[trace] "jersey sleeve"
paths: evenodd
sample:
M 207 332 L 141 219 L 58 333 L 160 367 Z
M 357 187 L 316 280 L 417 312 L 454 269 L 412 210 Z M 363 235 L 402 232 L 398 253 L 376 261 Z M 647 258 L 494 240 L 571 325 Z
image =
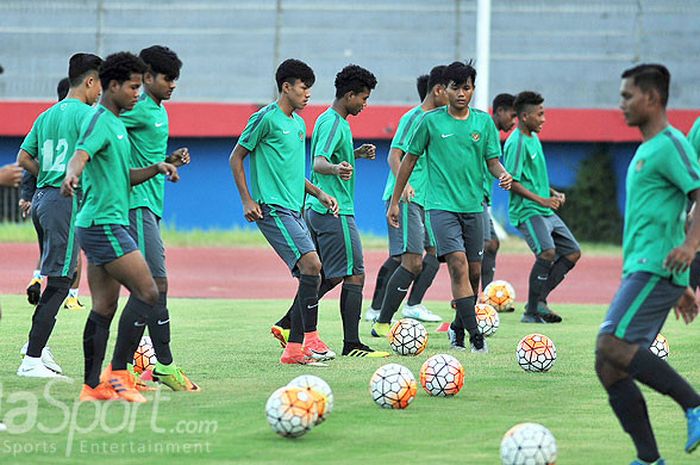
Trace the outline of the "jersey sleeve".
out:
M 21 144 L 20 148 L 30 154 L 34 158 L 38 158 L 38 131 L 37 127 L 40 121 L 41 117 L 36 120 L 31 129 Z
M 523 137 L 517 137 L 517 140 L 511 137 L 505 144 L 504 157 L 505 167 L 506 171 L 512 175 L 514 181 L 520 182 L 522 174 L 523 166 L 526 153 L 526 149 Z
M 665 159 L 659 164 L 659 168 L 665 178 L 683 192 L 687 194 L 695 190 L 700 189 L 700 165 L 694 156 L 694 151 L 688 142 L 685 140 L 671 136 L 672 142 L 669 143 L 669 157 Z
M 691 129 L 688 135 L 688 140 L 693 148 L 695 152 L 696 157 L 695 158 L 697 161 L 700 157 L 700 118 L 698 118 Z
M 400 150 L 405 153 L 408 151 L 411 139 L 421 115 L 417 112 L 413 112 L 402 117 L 399 122 L 397 130 L 391 142 L 390 148 Z
M 237 143 L 251 152 L 256 148 L 260 141 L 268 132 L 269 125 L 265 116 L 267 114 L 264 110 L 257 112 L 250 117 L 248 122 Z
M 87 118 L 84 122 L 78 141 L 76 148 L 76 150 L 83 150 L 92 158 L 103 148 L 109 143 L 106 136 L 107 132 L 101 128 L 99 114 L 94 114 L 91 118 Z
M 332 158 L 340 141 L 342 131 L 340 127 L 340 118 L 336 117 L 332 121 L 328 120 L 322 121 L 314 130 L 318 132 L 317 140 L 314 151 L 313 157 L 324 157 L 330 161 L 334 161 Z
M 501 155 L 501 149 L 498 131 L 492 119 L 488 116 L 485 130 L 486 134 L 486 142 L 484 154 L 484 157 L 486 160 L 494 158 L 499 158 Z
M 422 156 L 429 143 L 430 137 L 428 124 L 428 120 L 423 116 L 417 123 L 415 130 L 412 135 L 406 152 L 418 156 Z

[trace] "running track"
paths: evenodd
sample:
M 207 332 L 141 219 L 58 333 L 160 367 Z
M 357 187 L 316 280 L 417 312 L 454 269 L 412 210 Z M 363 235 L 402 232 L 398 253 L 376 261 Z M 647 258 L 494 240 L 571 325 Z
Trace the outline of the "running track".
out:
M 173 297 L 200 298 L 265 299 L 291 298 L 296 290 L 296 281 L 291 278 L 289 272 L 270 248 L 170 248 L 166 251 L 169 276 L 169 295 Z M 551 296 L 551 302 L 606 304 L 610 302 L 619 283 L 621 267 L 620 257 L 588 257 L 584 255 L 579 264 Z M 33 244 L 0 244 L 0 294 L 23 294 L 37 259 L 37 246 Z M 507 280 L 513 284 L 518 294 L 518 301 L 525 300 L 528 276 L 533 260 L 531 255 L 498 255 L 496 278 Z M 367 272 L 365 299 L 371 298 L 376 274 L 385 258 L 385 251 L 365 251 L 365 265 Z M 447 270 L 443 264 L 433 285 L 428 291 L 426 300 L 451 300 Z M 81 294 L 89 294 L 86 278 L 83 274 L 81 285 Z M 336 297 L 340 291 L 334 290 L 329 296 Z

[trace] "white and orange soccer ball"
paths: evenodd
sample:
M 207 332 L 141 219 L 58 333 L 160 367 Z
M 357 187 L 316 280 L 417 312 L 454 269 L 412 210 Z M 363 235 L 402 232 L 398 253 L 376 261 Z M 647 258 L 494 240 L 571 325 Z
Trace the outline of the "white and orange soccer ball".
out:
M 552 340 L 546 336 L 538 333 L 533 333 L 522 338 L 519 342 L 516 349 L 516 358 L 518 363 L 523 370 L 533 372 L 545 372 L 550 370 L 555 363 L 557 355 L 556 348 Z
M 484 337 L 489 337 L 496 333 L 500 325 L 500 318 L 497 312 L 491 305 L 483 303 L 478 303 L 475 307 L 476 320 L 478 329 L 482 333 Z
M 387 336 L 393 351 L 400 355 L 417 355 L 423 352 L 427 346 L 428 342 L 428 334 L 424 326 L 416 320 L 408 318 L 403 318 L 396 322 L 391 328 Z
M 502 465 L 554 465 L 557 458 L 557 448 L 556 441 L 552 433 L 545 427 L 536 423 L 522 423 L 514 426 L 506 432 L 501 442 L 500 451 Z
M 405 409 L 412 402 L 415 397 L 417 389 L 417 384 L 414 376 L 410 370 L 404 366 L 392 363 L 383 366 L 376 370 L 370 379 L 369 388 L 372 398 L 381 408 L 400 409 Z
M 419 376 L 420 382 L 425 391 L 432 396 L 439 396 L 446 397 L 456 395 L 462 388 L 464 384 L 465 371 L 461 363 L 453 356 L 446 354 L 437 354 L 427 359 L 421 367 Z
M 142 373 L 148 371 L 152 371 L 155 367 L 157 363 L 157 360 L 154 348 L 150 336 L 144 335 L 141 340 L 133 358 L 134 371 L 137 373 Z
M 332 411 L 334 404 L 334 398 L 333 393 L 329 385 L 324 380 L 317 376 L 311 375 L 301 375 L 288 383 L 288 386 L 301 388 L 311 392 L 312 394 L 321 397 L 317 399 L 318 407 L 318 418 L 315 424 L 317 425 L 323 422 Z
M 290 386 L 284 386 L 272 393 L 267 402 L 265 408 L 268 422 L 273 430 L 278 434 L 284 437 L 295 438 L 301 436 L 306 433 L 316 424 L 318 417 L 318 398 L 310 391 L 302 388 Z
M 667 338 L 660 333 L 659 333 L 654 340 L 650 346 L 649 349 L 652 353 L 661 359 L 665 360 L 669 357 L 670 353 L 670 349 Z
M 505 311 L 512 305 L 515 300 L 516 296 L 515 290 L 511 284 L 504 280 L 496 280 L 487 285 L 482 294 L 482 302 L 491 305 L 496 311 L 501 312 Z

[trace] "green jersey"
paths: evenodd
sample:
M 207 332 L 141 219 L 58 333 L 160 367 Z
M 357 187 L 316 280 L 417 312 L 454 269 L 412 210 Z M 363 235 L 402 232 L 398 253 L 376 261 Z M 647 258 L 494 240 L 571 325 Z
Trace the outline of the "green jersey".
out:
M 130 166 L 134 168 L 144 168 L 165 161 L 169 132 L 168 115 L 165 106 L 157 104 L 149 95 L 144 92 L 133 109 L 120 115 L 121 119 L 127 129 L 131 147 Z M 158 175 L 140 184 L 132 187 L 130 198 L 130 209 L 142 207 L 149 208 L 158 218 L 163 216 L 165 181 L 165 175 Z
M 356 172 L 353 140 L 350 126 L 347 120 L 342 118 L 333 108 L 329 108 L 316 119 L 311 142 L 311 157 L 323 157 L 333 164 L 337 164 L 345 161 L 353 166 L 353 174 L 349 180 L 343 180 L 335 175 L 322 174 L 312 171 L 311 182 L 325 192 L 336 198 L 339 208 L 339 213 L 343 215 L 354 215 L 354 199 Z M 306 206 L 321 214 L 326 214 L 329 210 L 315 197 L 309 196 Z
M 392 140 L 390 148 L 400 150 L 405 154 L 408 150 L 410 142 L 424 112 L 421 106 L 417 106 L 403 115 L 400 120 L 397 130 Z M 425 206 L 425 192 L 427 180 L 426 157 L 419 157 L 408 181 L 415 191 L 415 196 L 412 201 L 421 206 Z M 388 176 L 383 196 L 384 201 L 390 200 L 393 194 L 396 178 L 390 169 Z
M 305 193 L 305 157 L 306 127 L 303 119 L 295 113 L 288 117 L 282 110 L 277 103 L 273 102 L 252 115 L 237 143 L 250 152 L 250 173 L 252 196 L 256 202 L 271 205 L 277 205 L 296 212 L 301 212 Z
M 681 132 L 671 126 L 640 145 L 628 167 L 626 181 L 626 192 L 625 221 L 623 239 L 623 276 L 636 272 L 648 272 L 664 278 L 670 278 L 676 285 L 687 286 L 689 281 L 689 271 L 672 275 L 663 265 L 664 260 L 672 249 L 681 245 L 685 239 L 685 220 L 689 193 L 700 188 L 700 166 L 689 143 Z
M 505 168 L 512 176 L 514 181 L 518 182 L 530 191 L 539 196 L 546 198 L 550 197 L 550 187 L 546 163 L 541 143 L 536 133 L 526 136 L 518 127 L 508 138 L 505 144 L 504 154 Z M 544 207 L 533 201 L 516 194 L 510 191 L 509 216 L 512 225 L 517 226 L 532 216 L 551 216 L 554 212 L 550 208 Z
M 92 108 L 80 100 L 71 98 L 60 101 L 42 113 L 34 123 L 31 130 L 22 143 L 21 148 L 38 160 L 39 168 L 37 179 L 37 188 L 50 187 L 59 188 L 65 176 L 67 166 L 75 151 L 75 147 L 83 121 Z
M 695 122 L 690 131 L 688 135 L 688 140 L 695 151 L 697 157 L 700 157 L 700 117 Z
M 447 112 L 449 107 L 445 106 L 426 113 L 418 124 L 409 146 L 408 153 L 426 158 L 427 173 L 425 209 L 430 210 L 444 210 L 459 213 L 482 213 L 483 164 L 486 160 L 500 157 L 500 148 L 497 130 L 490 116 L 484 112 L 471 107 L 467 120 L 456 119 Z
M 76 149 L 85 151 L 90 157 L 82 174 L 83 199 L 81 208 L 76 219 L 76 227 L 90 227 L 96 225 L 112 224 L 129 225 L 128 215 L 130 187 L 129 163 L 131 148 L 126 128 L 121 120 L 105 107 L 100 104 L 91 116 L 85 119 Z

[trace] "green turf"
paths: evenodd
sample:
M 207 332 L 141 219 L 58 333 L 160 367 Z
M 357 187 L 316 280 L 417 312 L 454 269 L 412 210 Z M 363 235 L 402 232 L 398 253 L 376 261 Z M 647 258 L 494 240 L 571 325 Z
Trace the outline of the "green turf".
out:
M 269 324 L 285 307 L 285 302 L 170 299 L 174 331 L 173 349 L 177 360 L 204 389 L 196 394 L 163 392 L 168 399 L 150 403 L 139 407 L 133 424 L 121 429 L 126 407 L 119 402 L 109 406 L 102 423 L 88 429 L 94 418 L 94 407 L 85 404 L 78 412 L 76 424 L 88 431 L 69 434 L 64 418 L 69 418 L 79 391 L 82 373 L 81 338 L 86 313 L 62 311 L 50 345 L 67 374 L 74 378 L 74 383 L 51 385 L 52 405 L 43 398 L 44 382 L 17 378 L 14 373 L 21 358 L 17 354 L 30 325 L 31 309 L 20 296 L 2 296 L 4 318 L 0 326 L 0 394 L 0 416 L 16 428 L 28 423 L 28 432 L 0 435 L 0 464 L 186 463 L 191 464 L 235 463 L 240 464 L 499 464 L 498 451 L 501 435 L 514 424 L 525 421 L 543 422 L 557 437 L 561 465 L 628 464 L 635 455 L 630 441 L 620 428 L 593 373 L 593 341 L 605 308 L 599 306 L 563 305 L 564 324 L 532 327 L 519 324 L 517 314 L 503 314 L 501 328 L 489 341 L 491 353 L 485 356 L 453 352 L 464 364 L 467 374 L 465 388 L 454 398 L 430 398 L 421 388 L 414 402 L 404 412 L 378 409 L 368 394 L 368 381 L 374 369 L 389 361 L 403 363 L 417 376 L 421 364 L 428 356 L 449 350 L 445 334 L 432 334 L 427 352 L 416 358 L 392 357 L 386 360 L 350 359 L 335 360 L 328 369 L 279 366 L 279 348 L 267 333 Z M 296 441 L 275 436 L 266 423 L 263 407 L 269 394 L 303 372 L 321 376 L 333 387 L 336 407 L 326 422 Z M 699 455 L 688 457 L 682 450 L 685 440 L 685 420 L 679 408 L 669 399 L 645 390 L 661 451 L 671 465 L 698 463 Z M 514 362 L 514 346 L 520 337 L 537 329 L 554 339 L 560 356 L 551 372 L 543 374 L 524 373 Z M 697 357 L 698 326 L 688 328 L 671 319 L 664 330 L 671 346 L 670 362 L 696 385 L 700 385 Z M 321 304 L 320 330 L 332 347 L 340 349 L 339 319 L 336 299 Z M 138 451 L 140 447 L 202 447 L 189 452 L 150 454 Z M 430 306 L 445 317 L 450 314 L 446 302 Z M 386 342 L 366 338 L 366 343 L 386 348 Z M 38 423 L 58 430 L 54 433 L 41 432 Z M 72 454 L 66 458 L 66 445 L 72 440 Z M 369 332 L 366 322 L 362 322 L 362 334 Z M 38 398 L 38 411 L 30 405 Z M 116 321 L 112 333 L 112 343 L 116 334 Z M 13 456 L 13 448 L 23 451 Z

